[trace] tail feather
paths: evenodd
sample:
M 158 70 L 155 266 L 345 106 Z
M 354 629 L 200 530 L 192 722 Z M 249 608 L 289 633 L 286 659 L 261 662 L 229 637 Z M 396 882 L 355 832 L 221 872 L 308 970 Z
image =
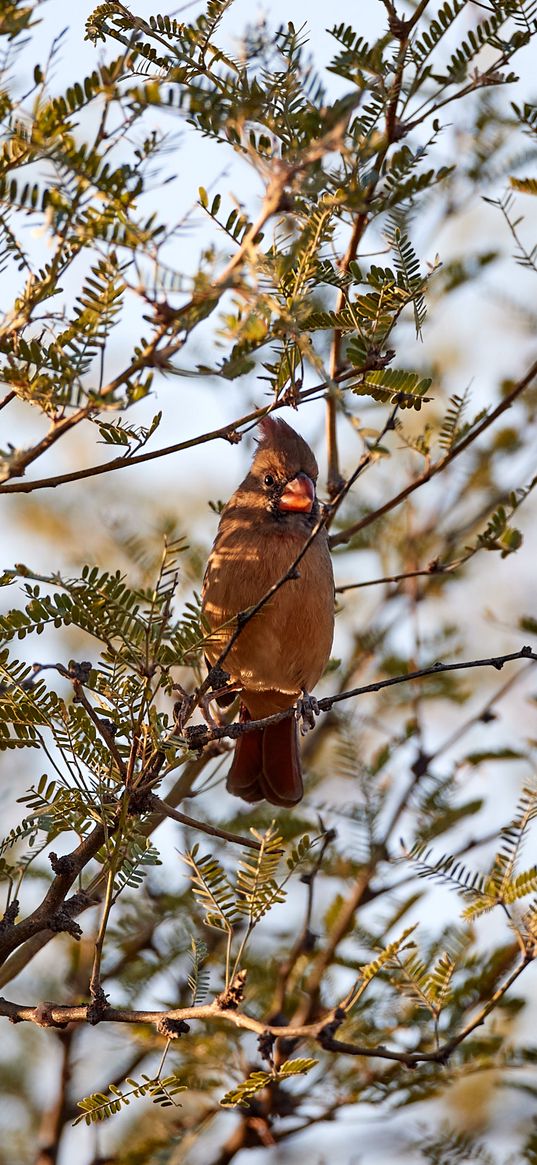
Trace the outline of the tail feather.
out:
M 263 738 L 262 731 L 253 730 L 242 734 L 237 738 L 232 765 L 227 778 L 227 788 L 229 792 L 249 802 L 255 802 L 263 799 L 264 795 L 260 780 L 263 765 L 262 754 L 262 746 Z M 240 712 L 240 722 L 244 723 L 251 718 L 245 706 L 241 703 Z
M 266 727 L 263 731 L 263 779 L 261 783 L 266 799 L 273 804 L 290 806 L 299 802 L 303 795 L 303 786 L 297 727 L 294 717 L 289 717 L 277 723 Z
M 276 724 L 244 733 L 237 739 L 233 761 L 227 780 L 228 791 L 250 802 L 265 799 L 274 805 L 291 806 L 299 802 L 303 795 L 303 787 L 296 721 L 290 717 Z M 240 718 L 243 723 L 251 718 L 246 706 L 241 705 Z

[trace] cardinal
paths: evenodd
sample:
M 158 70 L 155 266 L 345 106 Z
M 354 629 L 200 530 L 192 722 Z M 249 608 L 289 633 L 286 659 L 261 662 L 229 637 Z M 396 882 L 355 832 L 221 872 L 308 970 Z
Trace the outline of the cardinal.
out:
M 215 665 L 237 627 L 236 616 L 254 606 L 290 568 L 319 519 L 320 509 L 316 494 L 318 469 L 315 457 L 305 440 L 283 420 L 267 416 L 260 423 L 258 444 L 251 468 L 223 511 L 204 579 L 203 610 L 210 632 L 206 648 L 207 665 Z M 322 527 L 297 566 L 297 577 L 289 578 L 245 625 L 221 665 L 230 676 L 229 690 L 241 692 L 240 721 L 257 720 L 285 710 L 308 697 L 322 675 L 330 655 L 334 622 L 334 584 L 327 534 Z M 277 806 L 292 806 L 304 796 L 296 717 L 292 715 L 274 724 L 239 735 L 226 785 L 230 792 L 250 803 L 265 799 Z

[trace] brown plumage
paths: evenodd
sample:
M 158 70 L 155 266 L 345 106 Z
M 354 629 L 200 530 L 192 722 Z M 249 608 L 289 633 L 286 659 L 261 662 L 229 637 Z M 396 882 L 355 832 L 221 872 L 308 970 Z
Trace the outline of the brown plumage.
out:
M 236 627 L 236 614 L 256 604 L 290 567 L 319 518 L 319 505 L 314 490 L 319 468 L 308 444 L 283 420 L 266 417 L 259 426 L 261 434 L 251 469 L 224 509 L 207 568 L 203 594 L 204 613 L 213 633 L 205 651 L 210 665 L 216 662 Z M 222 665 L 241 694 L 240 720 L 258 719 L 289 708 L 305 692 L 311 692 L 320 678 L 328 661 L 333 635 L 334 611 L 334 585 L 326 531 L 322 528 L 299 564 L 299 578 L 288 580 L 244 627 Z M 247 732 L 238 738 L 227 785 L 230 792 L 250 802 L 265 799 L 276 805 L 293 805 L 301 799 L 303 790 L 296 720 L 293 716 L 264 729 Z

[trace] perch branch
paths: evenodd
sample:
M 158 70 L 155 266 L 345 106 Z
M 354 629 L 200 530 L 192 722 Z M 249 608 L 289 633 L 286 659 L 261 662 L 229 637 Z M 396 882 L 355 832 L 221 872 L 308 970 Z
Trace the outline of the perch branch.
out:
M 443 673 L 485 667 L 492 667 L 500 671 L 506 663 L 521 659 L 537 660 L 537 653 L 529 646 L 524 646 L 518 651 L 500 656 L 450 663 L 437 662 L 428 667 L 388 678 L 322 698 L 316 702 L 320 711 L 329 712 L 335 704 L 349 699 L 376 692 L 389 687 Z M 295 714 L 296 708 L 292 706 L 285 710 L 260 719 L 222 726 L 207 727 L 195 726 L 195 747 L 202 747 L 208 742 L 226 737 L 235 739 L 246 732 L 257 730 L 279 722 Z

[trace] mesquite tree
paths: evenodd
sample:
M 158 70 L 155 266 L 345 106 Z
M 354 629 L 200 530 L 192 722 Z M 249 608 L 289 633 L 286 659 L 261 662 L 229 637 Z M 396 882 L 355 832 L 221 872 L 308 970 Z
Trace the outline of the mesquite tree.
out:
M 379 32 L 369 43 L 334 12 L 331 58 L 311 60 L 307 29 L 258 23 L 229 36 L 232 0 L 210 0 L 196 13 L 142 16 L 115 0 L 100 4 L 86 22 L 95 68 L 79 76 L 58 41 L 37 60 L 38 0 L 6 0 L 2 9 L 0 218 L 3 301 L 0 489 L 5 526 L 56 512 L 57 570 L 42 565 L 43 541 L 24 565 L 6 557 L 0 635 L 0 739 L 6 776 L 0 867 L 4 896 L 0 934 L 1 1083 L 6 1095 L 0 1162 L 49 1162 L 103 1158 L 119 1162 L 229 1161 L 242 1151 L 265 1147 L 270 1161 L 315 1126 L 346 1116 L 420 1104 L 430 1133 L 405 1134 L 409 1158 L 438 1162 L 499 1159 L 438 1107 L 456 1081 L 478 1106 L 480 1078 L 535 1093 L 532 1027 L 516 1028 L 537 948 L 537 869 L 521 852 L 537 811 L 530 775 L 533 743 L 512 697 L 534 673 L 536 620 L 520 603 L 525 555 L 518 523 L 531 508 L 537 363 L 530 347 L 537 259 L 520 208 L 536 192 L 537 114 L 514 72 L 532 50 L 537 21 L 535 0 L 488 3 L 372 0 L 367 14 Z M 190 498 L 154 491 L 151 537 L 127 519 L 75 573 L 65 568 L 68 537 L 111 492 L 136 511 L 130 467 L 156 461 L 170 473 L 197 446 L 231 442 L 237 483 L 247 455 L 241 440 L 263 415 L 281 410 L 301 432 L 324 412 L 326 428 L 310 437 L 327 471 L 325 510 L 338 582 L 338 649 L 323 682 L 317 727 L 303 742 L 307 795 L 295 811 L 241 805 L 224 791 L 237 707 L 215 727 L 198 710 L 215 677 L 206 673 L 199 588 L 215 521 L 202 480 Z M 502 274 L 501 329 L 505 365 L 495 373 L 485 361 L 475 403 L 448 363 L 460 347 L 461 302 L 476 304 L 497 268 Z M 196 416 L 198 387 L 226 414 L 225 422 L 177 432 Z M 471 632 L 481 590 L 493 587 L 502 601 L 480 634 Z M 518 1110 L 519 1161 L 535 1161 L 535 1130 Z M 468 214 L 487 215 L 495 243 L 484 247 L 463 224 Z M 174 213 L 188 173 L 196 168 L 194 204 Z M 505 798 L 492 805 L 484 781 L 505 773 Z M 83 1126 L 104 1123 L 97 1149 Z M 445 348 L 433 335 L 449 320 Z M 355 1152 L 339 1135 L 341 1160 Z

